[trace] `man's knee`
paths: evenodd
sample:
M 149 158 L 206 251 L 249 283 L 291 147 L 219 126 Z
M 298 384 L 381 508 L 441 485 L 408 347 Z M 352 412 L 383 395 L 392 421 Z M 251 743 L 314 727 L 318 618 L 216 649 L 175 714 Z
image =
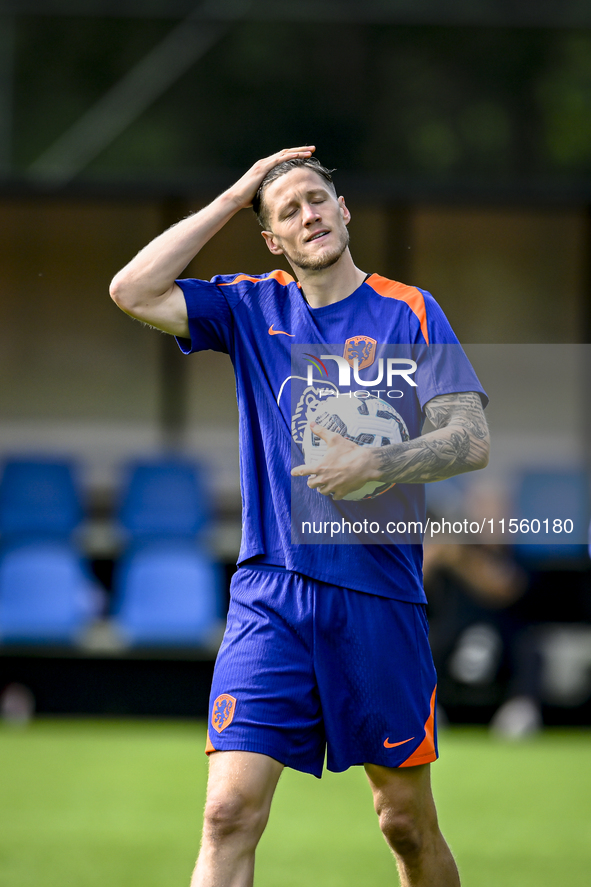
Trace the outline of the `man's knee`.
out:
M 236 791 L 229 793 L 215 794 L 207 798 L 204 814 L 204 834 L 215 841 L 222 841 L 228 837 L 240 834 L 247 840 L 256 843 L 262 834 L 268 818 L 268 808 L 264 802 L 249 798 Z
M 380 828 L 389 846 L 399 855 L 403 857 L 418 855 L 422 852 L 425 839 L 426 824 L 413 812 L 406 810 L 402 810 L 389 806 L 385 806 L 378 812 Z
M 247 752 L 231 751 L 227 752 L 217 752 L 211 757 L 207 796 L 204 814 L 204 840 L 217 842 L 233 838 L 248 846 L 255 846 L 267 823 L 272 797 L 283 766 L 268 756 Z
M 404 771 L 394 770 L 372 766 L 366 766 L 374 797 L 374 803 L 381 830 L 390 847 L 400 856 L 409 857 L 421 853 L 429 842 L 438 832 L 437 816 L 431 792 L 428 767 L 414 768 Z

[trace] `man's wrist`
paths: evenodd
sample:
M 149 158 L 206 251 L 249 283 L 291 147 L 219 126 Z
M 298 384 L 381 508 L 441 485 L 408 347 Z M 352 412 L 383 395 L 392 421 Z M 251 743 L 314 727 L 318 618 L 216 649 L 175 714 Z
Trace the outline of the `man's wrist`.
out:
M 244 194 L 234 190 L 234 185 L 220 194 L 216 200 L 218 201 L 230 211 L 235 213 L 244 208 L 246 208 L 252 203 L 245 196 Z
M 381 481 L 383 477 L 383 456 L 382 451 L 385 449 L 382 447 L 362 447 L 364 453 L 367 457 L 366 461 L 367 481 Z

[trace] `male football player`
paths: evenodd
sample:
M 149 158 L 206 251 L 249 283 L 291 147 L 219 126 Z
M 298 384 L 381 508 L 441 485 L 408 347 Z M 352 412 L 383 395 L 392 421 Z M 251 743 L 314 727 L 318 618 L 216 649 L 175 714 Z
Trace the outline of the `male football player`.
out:
M 381 829 L 396 858 L 404 887 L 449 887 L 460 884 L 456 865 L 439 828 L 430 786 L 429 764 L 437 758 L 435 715 L 436 678 L 428 645 L 420 544 L 399 544 L 390 538 L 342 537 L 332 546 L 293 540 L 290 509 L 346 519 L 359 517 L 420 512 L 424 484 L 487 465 L 488 435 L 482 407 L 487 398 L 463 353 L 448 365 L 441 351 L 433 367 L 418 358 L 415 377 L 390 411 L 408 431 L 400 442 L 365 447 L 315 422 L 311 430 L 326 446 L 326 455 L 313 467 L 298 463 L 301 404 L 322 403 L 323 387 L 292 369 L 292 346 L 303 345 L 311 361 L 332 351 L 335 360 L 321 362 L 330 394 L 338 388 L 329 373 L 352 366 L 356 376 L 391 345 L 460 348 L 440 308 L 427 292 L 358 269 L 348 246 L 349 209 L 336 193 L 330 172 L 313 158 L 313 145 L 284 150 L 257 162 L 241 179 L 202 210 L 178 223 L 143 249 L 112 281 L 111 296 L 126 313 L 176 337 L 183 352 L 211 349 L 229 353 L 235 367 L 240 424 L 243 537 L 225 634 L 216 664 L 211 696 L 207 749 L 210 765 L 202 844 L 191 887 L 247 887 L 253 883 L 255 849 L 265 827 L 277 782 L 284 765 L 320 776 L 326 752 L 328 768 L 339 772 L 354 764 L 365 767 Z M 207 281 L 177 279 L 197 253 L 240 209 L 253 205 L 272 256 L 284 256 L 294 273 L 234 274 Z M 372 480 L 393 488 L 382 496 L 351 503 L 346 497 Z M 425 416 L 435 429 L 420 436 Z M 362 399 L 368 392 L 343 392 Z

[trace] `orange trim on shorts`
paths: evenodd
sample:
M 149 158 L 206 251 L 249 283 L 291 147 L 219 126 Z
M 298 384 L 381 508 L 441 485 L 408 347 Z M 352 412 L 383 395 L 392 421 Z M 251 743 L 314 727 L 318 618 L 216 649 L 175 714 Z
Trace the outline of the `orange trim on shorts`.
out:
M 208 755 L 216 750 L 211 741 L 209 733 L 209 729 L 207 732 L 207 738 L 206 742 L 205 751 L 206 755 Z
M 246 274 L 239 274 L 231 281 L 218 284 L 221 286 L 232 285 L 244 281 L 250 281 L 254 283 L 259 283 L 271 279 L 275 279 L 282 285 L 286 286 L 290 283 L 295 282 L 293 277 L 288 273 L 282 270 L 274 270 L 265 277 L 261 278 L 250 276 Z
M 366 282 L 369 285 L 382 297 L 404 301 L 415 315 L 419 321 L 421 329 L 426 343 L 429 344 L 429 340 L 425 302 L 423 294 L 415 287 L 409 286 L 399 282 L 387 279 L 376 274 L 372 274 Z
M 399 765 L 401 767 L 407 767 L 421 765 L 435 761 L 437 757 L 434 738 L 435 724 L 435 715 L 436 693 L 437 688 L 436 686 L 431 697 L 430 708 L 430 714 L 425 725 L 425 737 L 419 746 L 406 761 Z

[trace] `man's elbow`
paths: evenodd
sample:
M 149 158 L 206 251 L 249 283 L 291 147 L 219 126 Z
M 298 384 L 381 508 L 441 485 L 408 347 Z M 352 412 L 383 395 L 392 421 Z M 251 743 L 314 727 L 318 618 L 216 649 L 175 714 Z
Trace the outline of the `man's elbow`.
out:
M 488 466 L 490 453 L 489 449 L 487 449 L 486 453 L 482 455 L 481 459 L 478 465 L 476 466 L 478 470 L 486 468 Z
M 130 311 L 133 306 L 132 292 L 121 273 L 118 273 L 111 282 L 109 289 L 109 293 L 111 298 L 119 308 L 125 311 Z
M 487 467 L 489 463 L 490 453 L 490 438 L 487 437 L 486 439 L 477 441 L 478 446 L 473 449 L 475 449 L 473 463 L 473 470 L 480 470 Z
M 110 297 L 119 308 L 127 314 L 137 319 L 148 322 L 146 315 L 146 306 L 150 304 L 150 299 L 149 295 L 139 287 L 123 273 L 119 272 L 113 279 L 110 285 L 109 290 Z

